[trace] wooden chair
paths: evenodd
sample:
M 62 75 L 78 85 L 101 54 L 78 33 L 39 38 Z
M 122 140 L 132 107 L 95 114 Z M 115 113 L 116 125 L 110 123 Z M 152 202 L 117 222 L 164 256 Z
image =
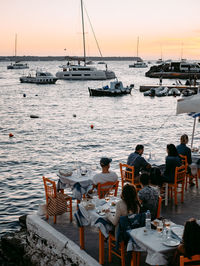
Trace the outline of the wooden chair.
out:
M 135 185 L 138 192 L 141 188 L 141 184 L 138 182 L 139 183 L 135 183 L 134 168 L 134 166 L 132 166 L 125 164 L 120 163 L 119 165 L 120 167 L 121 181 L 122 187 L 123 189 L 124 183 L 130 183 Z
M 174 196 L 175 204 L 176 206 L 178 203 L 177 198 L 177 194 L 180 193 L 181 193 L 181 201 L 183 204 L 184 198 L 184 188 L 185 180 L 186 170 L 185 165 L 181 165 L 183 166 L 177 167 L 175 168 L 175 172 L 174 183 L 168 183 L 168 188 L 170 193 L 171 191 L 171 200 L 173 196 L 173 192 L 174 192 Z M 178 191 L 178 189 L 181 189 L 181 191 Z
M 180 266 L 184 266 L 186 264 L 184 263 L 193 262 L 198 262 L 199 261 L 200 262 L 200 256 L 200 255 L 195 255 L 191 257 L 191 259 L 186 258 L 188 257 L 180 256 Z M 200 263 L 199 263 L 198 265 L 200 265 Z M 198 264 L 194 264 L 196 265 Z
M 119 181 L 114 181 L 116 182 L 108 182 L 101 184 L 100 182 L 97 187 L 98 193 L 98 195 L 99 199 L 103 198 L 107 195 L 108 197 L 110 193 L 112 191 L 114 191 L 114 195 L 116 198 L 118 189 Z
M 53 181 L 48 178 L 46 178 L 43 176 L 44 187 L 45 189 L 46 202 L 47 206 L 49 202 L 49 197 L 57 198 L 57 192 L 56 185 L 55 181 Z M 72 198 L 69 196 L 65 194 L 64 194 L 63 189 L 61 193 L 64 195 L 64 199 L 67 201 L 67 207 L 66 212 L 70 212 L 70 220 L 72 223 Z M 57 217 L 55 214 L 54 216 L 54 223 L 56 223 L 56 219 Z M 50 215 L 46 214 L 46 218 L 48 221 L 49 216 Z
M 187 190 L 187 185 L 191 183 L 194 178 L 195 180 L 197 189 L 198 187 L 198 176 L 197 172 L 195 175 L 192 175 L 192 173 L 188 173 L 188 167 L 187 156 L 186 156 L 179 154 L 179 156 L 181 159 L 183 166 L 184 164 L 186 168 L 186 172 L 185 185 L 185 190 Z

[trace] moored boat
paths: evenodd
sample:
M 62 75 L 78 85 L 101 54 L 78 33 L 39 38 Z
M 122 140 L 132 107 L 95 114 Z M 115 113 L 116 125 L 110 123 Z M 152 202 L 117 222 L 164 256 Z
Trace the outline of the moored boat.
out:
M 89 87 L 88 88 L 88 89 L 90 96 L 118 96 L 122 95 L 131 94 L 132 89 L 134 86 L 132 83 L 130 86 L 124 87 L 122 82 L 117 80 L 115 81 L 110 82 L 110 86 L 107 85 L 100 88 L 93 89 Z
M 50 73 L 48 72 L 39 71 L 37 70 L 35 74 L 29 73 L 29 75 L 28 76 L 24 76 L 20 77 L 20 82 L 23 83 L 27 83 L 44 84 L 55 84 L 55 82 L 59 79 L 57 78 Z

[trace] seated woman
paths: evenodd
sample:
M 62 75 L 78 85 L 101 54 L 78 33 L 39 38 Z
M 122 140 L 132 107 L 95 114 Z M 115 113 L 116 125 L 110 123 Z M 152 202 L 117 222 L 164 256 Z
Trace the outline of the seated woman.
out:
M 166 159 L 165 170 L 162 179 L 163 182 L 172 183 L 174 182 L 175 172 L 175 168 L 181 166 L 182 164 L 181 160 L 179 156 L 176 148 L 174 144 L 168 144 L 167 146 L 167 150 L 168 156 L 167 154 Z
M 200 254 L 200 226 L 196 221 L 196 219 L 192 218 L 185 223 L 185 224 L 183 236 L 183 240 L 181 244 L 178 247 L 176 251 L 171 265 L 179 265 L 179 260 L 181 255 L 182 255 L 189 258 L 189 259 L 194 255 Z
M 108 210 L 106 214 L 107 219 L 111 221 L 111 223 L 115 226 L 118 224 L 120 216 L 126 216 L 130 214 L 138 214 L 140 210 L 140 204 L 138 200 L 137 193 L 135 186 L 127 183 L 127 184 L 123 186 L 121 197 L 121 200 L 117 202 L 116 207 L 116 211 L 114 217 Z
M 147 173 L 142 173 L 140 177 L 140 181 L 143 187 L 138 193 L 139 200 L 141 201 L 141 207 L 140 212 L 145 212 L 148 210 L 150 210 L 152 219 L 154 219 L 156 218 L 157 210 L 158 206 L 159 194 L 156 188 L 150 186 L 150 175 Z

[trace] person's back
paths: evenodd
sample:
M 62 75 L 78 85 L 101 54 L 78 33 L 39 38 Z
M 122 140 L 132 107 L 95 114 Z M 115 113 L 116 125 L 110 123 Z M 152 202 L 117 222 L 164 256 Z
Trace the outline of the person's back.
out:
M 156 217 L 158 205 L 159 196 L 158 192 L 154 187 L 150 186 L 150 178 L 149 174 L 143 173 L 140 177 L 140 181 L 143 187 L 138 193 L 138 196 L 141 202 L 141 207 L 140 212 L 145 212 L 148 210 L 150 210 L 152 218 L 153 219 L 157 218 Z
M 114 182 L 118 180 L 118 177 L 116 173 L 112 171 L 109 170 L 112 159 L 106 157 L 102 157 L 100 161 L 100 164 L 102 168 L 102 172 L 97 174 L 93 177 L 93 184 L 96 185 L 99 183 L 102 184 L 108 182 Z
M 134 169 L 135 177 L 139 176 L 140 171 L 145 169 L 145 170 L 151 167 L 151 165 L 140 155 L 142 155 L 144 150 L 144 146 L 142 145 L 137 145 L 135 149 L 135 152 L 131 153 L 128 157 L 127 164 L 131 166 L 134 166 Z
M 178 154 L 180 154 L 186 156 L 187 156 L 187 161 L 189 165 L 192 163 L 191 153 L 191 149 L 185 145 L 187 144 L 189 140 L 187 135 L 185 134 L 181 136 L 180 141 L 180 143 L 181 144 L 177 145 L 176 149 L 177 147 Z
M 167 156 L 166 159 L 166 167 L 164 173 L 164 177 L 166 178 L 165 181 L 171 183 L 175 182 L 174 181 L 175 173 L 175 168 L 181 166 L 181 160 L 179 156 Z

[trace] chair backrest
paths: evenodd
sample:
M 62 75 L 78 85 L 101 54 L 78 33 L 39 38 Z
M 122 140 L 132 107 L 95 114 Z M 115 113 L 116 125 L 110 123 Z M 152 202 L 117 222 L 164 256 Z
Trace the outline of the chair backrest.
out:
M 162 197 L 160 195 L 158 201 L 158 206 L 157 211 L 156 218 L 159 218 L 160 217 L 161 205 L 162 201 Z
M 187 172 L 188 163 L 187 160 L 187 156 L 185 155 L 179 154 L 179 156 L 181 159 L 183 165 L 185 166 Z
M 130 182 L 128 183 L 134 184 L 134 166 L 132 166 L 125 164 L 120 163 L 119 165 L 120 167 L 121 178 L 122 186 L 123 187 L 125 182 Z
M 114 195 L 116 198 L 117 194 L 119 181 L 114 181 L 116 182 L 108 182 L 101 184 L 100 182 L 97 187 L 98 191 L 98 196 L 100 199 L 105 197 L 107 194 L 109 197 L 110 192 L 113 191 L 114 191 Z
M 43 176 L 44 187 L 45 189 L 46 201 L 48 204 L 48 200 L 49 196 L 51 196 L 55 198 L 56 198 L 56 185 L 55 181 L 49 180 L 51 179 L 46 178 Z
M 183 166 L 177 167 L 175 169 L 175 176 L 174 183 L 176 184 L 182 182 L 184 182 L 186 173 L 185 165 L 181 165 Z
M 188 257 L 180 256 L 180 266 L 184 266 L 186 264 L 184 263 L 191 262 L 195 262 L 199 261 L 200 263 L 200 255 L 195 255 L 191 257 L 191 259 L 186 258 Z M 196 263 L 195 265 L 197 265 Z M 199 263 L 198 265 L 200 265 Z

